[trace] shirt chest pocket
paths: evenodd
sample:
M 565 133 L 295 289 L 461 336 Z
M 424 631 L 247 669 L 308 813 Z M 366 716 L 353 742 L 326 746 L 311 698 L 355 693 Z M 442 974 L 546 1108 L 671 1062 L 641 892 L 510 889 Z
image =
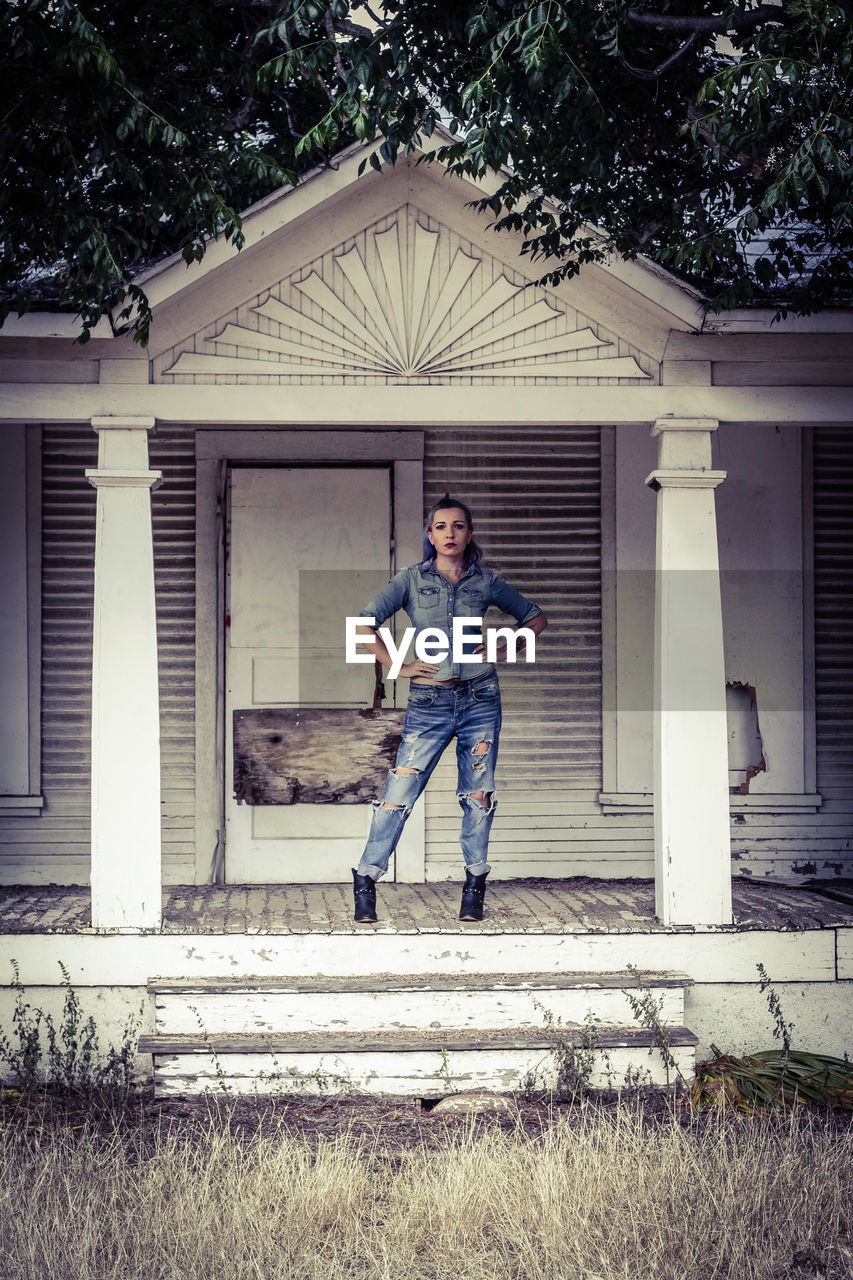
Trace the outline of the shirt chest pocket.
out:
M 442 604 L 441 593 L 440 589 L 436 587 L 428 586 L 418 588 L 418 611 L 422 614 L 434 615 L 440 612 Z
M 484 591 L 480 588 L 468 587 L 461 587 L 457 594 L 457 611 L 469 617 L 482 617 L 486 607 Z

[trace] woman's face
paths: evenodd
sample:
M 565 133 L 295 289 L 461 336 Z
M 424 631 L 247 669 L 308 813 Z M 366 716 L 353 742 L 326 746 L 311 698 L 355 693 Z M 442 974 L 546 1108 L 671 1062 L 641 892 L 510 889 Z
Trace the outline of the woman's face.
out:
M 462 556 L 473 534 L 473 530 L 468 524 L 465 512 L 459 507 L 439 508 L 434 512 L 431 524 L 427 529 L 429 540 L 439 555 L 453 558 Z

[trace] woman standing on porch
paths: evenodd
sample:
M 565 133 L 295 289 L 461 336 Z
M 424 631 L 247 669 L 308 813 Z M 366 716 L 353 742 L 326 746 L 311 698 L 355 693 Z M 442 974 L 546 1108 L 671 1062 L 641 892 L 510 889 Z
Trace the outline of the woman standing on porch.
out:
M 405 609 L 415 628 L 415 644 L 423 630 L 437 631 L 445 636 L 450 653 L 432 663 L 417 657 L 399 669 L 411 681 L 402 737 L 394 768 L 389 772 L 382 801 L 375 801 L 369 835 L 358 868 L 353 868 L 355 921 L 376 921 L 376 881 L 384 874 L 408 816 L 450 740 L 456 736 L 458 773 L 457 795 L 463 813 L 460 840 L 467 870 L 459 917 L 463 921 L 481 921 L 488 872 L 487 849 L 496 804 L 494 777 L 501 723 L 500 691 L 495 666 L 479 656 L 453 662 L 452 631 L 456 619 L 482 618 L 492 603 L 536 635 L 548 625 L 544 612 L 483 565 L 483 553 L 473 539 L 473 520 L 468 506 L 447 493 L 429 512 L 424 533 L 424 560 L 399 572 L 358 615 L 372 621 L 358 628 L 364 647 L 373 652 L 384 667 L 392 667 L 392 657 L 375 630 L 399 609 Z M 495 652 L 496 661 L 506 660 L 506 644 Z M 480 644 L 473 652 L 480 656 L 486 645 Z

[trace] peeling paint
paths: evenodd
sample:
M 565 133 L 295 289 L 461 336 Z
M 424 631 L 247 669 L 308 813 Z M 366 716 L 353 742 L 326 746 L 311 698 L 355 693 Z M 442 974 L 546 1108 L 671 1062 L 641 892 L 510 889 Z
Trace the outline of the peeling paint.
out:
M 729 699 L 729 773 L 744 771 L 743 781 L 730 787 L 731 794 L 749 795 L 750 782 L 758 773 L 767 772 L 768 768 L 757 710 L 757 696 L 755 686 L 745 681 L 734 680 L 726 682 L 726 691 L 734 696 Z M 746 761 L 736 759 L 738 747 L 746 757 Z M 749 704 L 743 708 L 743 694 L 745 694 Z M 740 735 L 738 731 L 738 721 L 740 721 Z

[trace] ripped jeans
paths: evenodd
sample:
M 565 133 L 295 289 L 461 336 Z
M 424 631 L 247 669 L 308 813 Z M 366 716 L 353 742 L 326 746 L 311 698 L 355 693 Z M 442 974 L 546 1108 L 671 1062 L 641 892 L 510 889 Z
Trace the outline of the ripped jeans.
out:
M 394 767 L 389 773 L 382 799 L 375 802 L 368 839 L 357 872 L 377 879 L 385 872 L 406 821 L 449 741 L 455 736 L 458 771 L 457 796 L 463 813 L 460 840 L 466 867 L 475 875 L 491 870 L 486 858 L 490 831 L 496 805 L 494 776 L 501 722 L 501 701 L 497 676 L 493 670 L 471 680 L 449 686 L 411 684 L 401 742 Z M 476 792 L 483 792 L 485 801 L 474 798 Z

